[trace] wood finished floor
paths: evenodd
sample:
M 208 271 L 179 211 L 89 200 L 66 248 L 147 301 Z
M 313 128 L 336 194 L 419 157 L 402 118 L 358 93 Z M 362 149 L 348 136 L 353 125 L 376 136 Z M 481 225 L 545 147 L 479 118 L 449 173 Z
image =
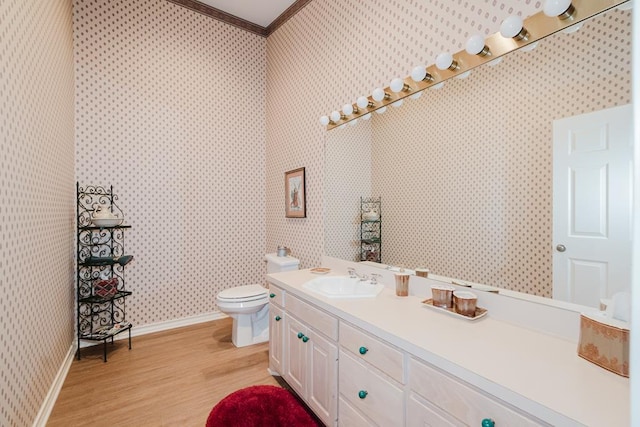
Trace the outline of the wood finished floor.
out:
M 231 318 L 210 322 L 132 338 L 132 350 L 128 351 L 127 340 L 116 341 L 114 346 L 109 348 L 107 364 L 102 361 L 102 345 L 82 350 L 82 361 L 74 360 L 48 422 L 47 426 L 112 426 L 204 426 L 209 412 L 214 405 L 231 392 L 252 385 L 263 384 L 278 385 L 276 379 L 268 374 L 268 343 L 239 348 L 234 347 L 231 341 Z

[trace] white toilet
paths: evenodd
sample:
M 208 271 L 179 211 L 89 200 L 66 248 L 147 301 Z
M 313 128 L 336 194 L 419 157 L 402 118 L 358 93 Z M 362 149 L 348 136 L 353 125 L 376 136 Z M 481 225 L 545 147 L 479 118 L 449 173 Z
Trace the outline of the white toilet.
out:
M 216 297 L 216 303 L 219 310 L 233 318 L 232 335 L 232 341 L 236 348 L 268 341 L 269 337 L 269 291 L 261 285 L 254 284 L 235 287 L 221 291 Z M 282 272 L 299 269 L 299 260 L 289 256 L 279 257 L 276 253 L 264 255 L 267 262 L 267 273 Z

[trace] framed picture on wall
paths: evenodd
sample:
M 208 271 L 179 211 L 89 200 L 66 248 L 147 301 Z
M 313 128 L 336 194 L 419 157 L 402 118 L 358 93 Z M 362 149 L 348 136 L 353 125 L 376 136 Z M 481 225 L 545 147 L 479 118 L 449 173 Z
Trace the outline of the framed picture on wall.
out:
M 285 172 L 285 199 L 286 203 L 285 210 L 285 216 L 288 218 L 306 218 L 306 193 L 305 172 L 305 168 L 303 167 L 291 171 Z

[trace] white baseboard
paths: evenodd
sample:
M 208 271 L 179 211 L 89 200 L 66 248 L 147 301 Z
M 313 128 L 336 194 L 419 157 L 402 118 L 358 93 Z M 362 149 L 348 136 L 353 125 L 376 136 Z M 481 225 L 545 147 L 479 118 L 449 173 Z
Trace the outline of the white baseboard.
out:
M 148 334 L 201 323 L 222 319 L 229 316 L 221 312 L 209 312 L 193 316 L 161 322 L 139 326 L 133 325 L 131 332 L 131 338 Z M 102 341 L 94 341 L 86 340 L 80 342 L 80 348 L 84 348 L 102 344 Z M 128 339 L 128 333 L 122 333 L 113 338 L 116 340 Z
M 222 319 L 228 317 L 227 315 L 218 311 L 210 312 L 188 317 L 140 326 L 135 325 L 132 329 L 132 337 L 139 336 L 186 326 Z M 116 338 L 122 339 L 127 338 L 124 334 L 120 334 Z
M 33 427 L 44 427 L 47 423 L 54 406 L 76 354 L 77 346 L 77 341 L 74 340 L 44 400 L 33 424 Z M 155 323 L 138 327 L 134 325 L 131 331 L 132 337 L 178 328 L 221 319 L 228 317 L 226 314 L 216 311 L 178 319 Z M 82 348 L 102 344 L 102 341 L 81 341 L 80 347 Z M 116 340 L 123 339 L 128 339 L 128 334 L 122 333 L 115 337 Z
M 77 346 L 77 342 L 74 340 L 71 345 L 63 362 L 59 369 L 34 421 L 33 426 L 36 427 L 44 427 L 47 422 L 55 404 L 75 356 Z

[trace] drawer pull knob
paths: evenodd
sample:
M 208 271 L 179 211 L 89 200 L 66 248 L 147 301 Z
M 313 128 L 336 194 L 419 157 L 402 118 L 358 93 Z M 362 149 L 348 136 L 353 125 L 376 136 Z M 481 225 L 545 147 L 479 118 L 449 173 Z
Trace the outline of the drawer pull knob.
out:
M 282 320 L 281 319 L 281 317 L 279 316 L 275 316 L 275 320 L 278 321 Z
M 270 293 L 269 297 L 272 298 L 274 298 L 276 295 L 277 294 L 271 293 Z
M 482 420 L 482 427 L 494 427 L 495 425 L 494 419 L 486 418 Z
M 305 336 L 304 337 L 303 335 L 302 340 L 305 344 L 309 339 L 309 337 Z
M 367 398 L 366 397 L 368 394 L 368 392 L 364 390 L 360 390 L 358 393 L 358 397 L 361 399 Z
M 300 339 L 305 335 L 301 332 L 299 332 L 297 335 L 298 339 Z
M 368 351 L 369 350 L 365 347 L 363 346 L 359 348 L 359 353 L 362 355 L 366 354 Z

